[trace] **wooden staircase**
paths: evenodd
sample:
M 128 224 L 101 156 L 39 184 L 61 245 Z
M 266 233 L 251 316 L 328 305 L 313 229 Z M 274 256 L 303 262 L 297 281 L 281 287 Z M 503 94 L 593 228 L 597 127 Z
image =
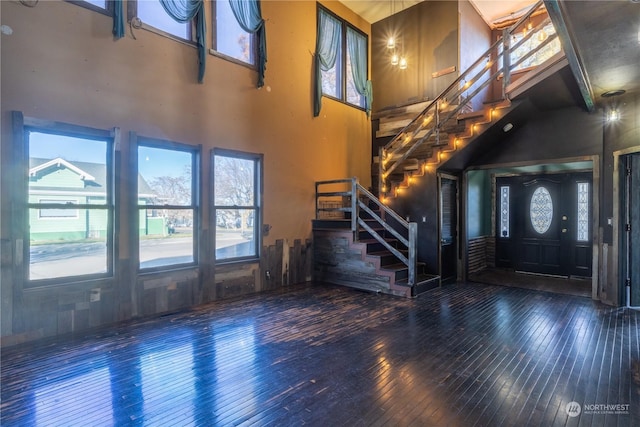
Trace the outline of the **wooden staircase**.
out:
M 439 131 L 432 134 L 405 159 L 385 179 L 381 179 L 380 156 L 374 156 L 372 166 L 372 183 L 377 184 L 384 182 L 383 188 L 374 187 L 373 192 L 382 195 L 387 199 L 397 197 L 400 190 L 408 188 L 417 178 L 421 177 L 432 168 L 436 168 L 456 153 L 462 151 L 484 132 L 518 107 L 519 103 L 506 99 L 487 103 L 484 109 L 477 111 L 458 112 L 453 117 L 440 127 Z M 398 134 L 406 124 L 406 107 L 395 108 L 376 115 L 380 123 L 380 127 L 376 134 L 377 139 Z
M 357 191 L 317 191 L 317 214 L 313 224 L 314 260 L 314 279 L 370 291 L 406 297 L 415 297 L 421 293 L 440 285 L 439 276 L 426 273 L 424 263 L 415 262 L 415 243 L 410 243 L 410 231 L 405 236 L 396 230 L 411 229 L 404 221 L 387 212 L 369 198 L 359 196 Z M 346 179 L 318 184 L 333 185 L 347 184 Z M 358 203 L 353 203 L 353 197 L 359 198 Z M 362 207 L 354 210 L 353 205 Z M 408 262 L 401 262 L 402 257 Z
M 440 94 L 434 99 L 421 103 L 389 110 L 376 114 L 380 122 L 376 138 L 395 135 L 384 147 L 380 147 L 378 156 L 374 157 L 372 174 L 377 182 L 373 190 L 382 200 L 397 197 L 398 191 L 411 185 L 413 179 L 423 175 L 428 169 L 437 167 L 457 152 L 462 150 L 481 134 L 518 106 L 508 98 L 512 72 L 528 62 L 532 56 L 548 46 L 557 38 L 557 34 L 546 34 L 540 38 L 541 31 L 551 21 L 541 0 L 509 28 L 504 30 L 502 38 L 494 43 L 468 68 L 462 73 Z M 502 82 L 501 99 L 487 102 L 486 98 L 493 85 L 498 80 Z M 535 27 L 530 24 L 533 15 L 540 17 Z M 512 63 L 511 52 L 517 53 L 517 59 Z M 479 104 L 484 106 L 472 112 L 474 106 Z M 529 50 L 524 55 L 522 50 Z

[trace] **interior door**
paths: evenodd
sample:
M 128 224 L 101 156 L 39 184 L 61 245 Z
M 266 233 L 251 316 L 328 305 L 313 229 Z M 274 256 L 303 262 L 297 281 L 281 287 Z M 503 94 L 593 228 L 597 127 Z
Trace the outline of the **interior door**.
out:
M 640 190 L 640 153 L 636 153 L 626 156 L 625 189 L 625 211 L 623 225 L 624 245 L 622 252 L 624 258 L 623 263 L 622 275 L 625 285 L 629 286 L 630 296 L 630 305 L 634 307 L 640 307 Z
M 457 202 L 458 184 L 457 178 L 440 176 L 440 231 L 441 235 L 440 252 L 440 275 L 443 282 L 449 282 L 457 280 L 458 246 L 458 206 Z
M 496 179 L 496 266 L 510 267 L 518 271 L 561 276 L 572 276 L 591 277 L 592 251 L 591 220 L 592 203 L 591 173 L 559 173 L 554 174 L 526 175 L 500 178 Z

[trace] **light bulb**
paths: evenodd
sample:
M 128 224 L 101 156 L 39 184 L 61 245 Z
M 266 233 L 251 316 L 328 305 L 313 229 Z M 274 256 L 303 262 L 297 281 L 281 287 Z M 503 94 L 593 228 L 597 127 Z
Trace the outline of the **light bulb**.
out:
M 393 54 L 393 55 L 391 59 L 391 65 L 398 65 L 399 61 L 399 58 L 397 54 Z
M 408 65 L 405 57 L 401 57 L 399 61 L 399 68 L 404 70 L 405 69 L 406 69 Z
M 395 41 L 393 37 L 389 37 L 389 38 L 387 42 L 387 47 L 388 49 L 392 49 L 395 48 Z

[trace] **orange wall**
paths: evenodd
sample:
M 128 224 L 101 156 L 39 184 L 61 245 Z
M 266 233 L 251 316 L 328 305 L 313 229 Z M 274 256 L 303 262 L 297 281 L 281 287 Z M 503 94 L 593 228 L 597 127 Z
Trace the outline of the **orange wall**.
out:
M 314 214 L 314 181 L 357 176 L 365 187 L 370 183 L 370 122 L 363 111 L 324 98 L 320 118 L 312 118 L 312 53 L 315 49 L 316 27 L 316 3 L 311 1 L 262 1 L 262 10 L 266 23 L 268 58 L 264 89 L 256 90 L 256 71 L 208 54 L 204 85 L 196 83 L 196 49 L 145 30 L 135 30 L 135 40 L 127 24 L 125 37 L 115 42 L 111 35 L 111 18 L 69 3 L 58 1 L 41 1 L 33 9 L 14 2 L 2 1 L 2 23 L 14 29 L 12 36 L 2 35 L 1 65 L 2 89 L 2 153 L 5 160 L 10 153 L 11 132 L 9 110 L 21 110 L 26 116 L 106 129 L 121 127 L 123 137 L 123 165 L 127 161 L 128 133 L 134 131 L 141 135 L 203 146 L 204 171 L 208 171 L 208 152 L 214 146 L 264 154 L 264 222 L 273 227 L 264 244 L 271 244 L 277 239 L 310 238 L 310 221 Z M 370 25 L 338 2 L 321 2 L 369 35 Z M 208 199 L 206 190 L 202 206 L 206 219 Z

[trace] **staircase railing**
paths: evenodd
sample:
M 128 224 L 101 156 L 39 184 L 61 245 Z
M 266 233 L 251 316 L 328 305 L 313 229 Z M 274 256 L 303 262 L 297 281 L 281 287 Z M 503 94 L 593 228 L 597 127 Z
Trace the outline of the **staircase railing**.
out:
M 435 147 L 444 144 L 440 143 L 440 133 L 444 125 L 453 118 L 457 118 L 459 112 L 487 88 L 494 81 L 502 75 L 502 99 L 507 100 L 507 87 L 511 80 L 511 72 L 558 37 L 555 33 L 549 34 L 540 31 L 551 21 L 541 0 L 519 19 L 515 24 L 504 30 L 501 38 L 495 42 L 480 57 L 440 94 L 387 144 L 379 150 L 379 191 L 381 196 L 388 195 L 390 188 L 388 177 L 405 162 L 423 144 L 428 143 Z M 539 38 L 537 46 L 514 62 L 511 62 L 511 53 L 530 41 L 534 35 Z M 531 24 L 531 17 L 544 13 L 545 17 L 534 28 Z M 513 43 L 516 34 L 525 34 L 522 38 Z M 492 66 L 501 62 L 501 66 Z M 544 40 L 540 35 L 545 34 Z
M 363 229 L 408 268 L 408 285 L 412 286 L 416 283 L 417 265 L 417 223 L 406 221 L 394 211 L 383 203 L 373 194 L 362 186 L 356 178 L 351 178 L 316 182 L 316 218 L 321 219 L 322 217 L 337 218 L 341 217 L 351 219 L 351 229 L 354 241 L 358 241 L 360 230 Z M 397 239 L 398 246 L 393 245 L 380 233 L 387 233 Z M 379 231 L 374 227 L 377 223 L 383 228 Z M 323 188 L 330 187 L 330 191 L 319 191 Z M 372 204 L 378 209 L 371 209 Z M 326 200 L 324 205 L 322 199 Z M 366 212 L 366 217 L 362 214 Z

